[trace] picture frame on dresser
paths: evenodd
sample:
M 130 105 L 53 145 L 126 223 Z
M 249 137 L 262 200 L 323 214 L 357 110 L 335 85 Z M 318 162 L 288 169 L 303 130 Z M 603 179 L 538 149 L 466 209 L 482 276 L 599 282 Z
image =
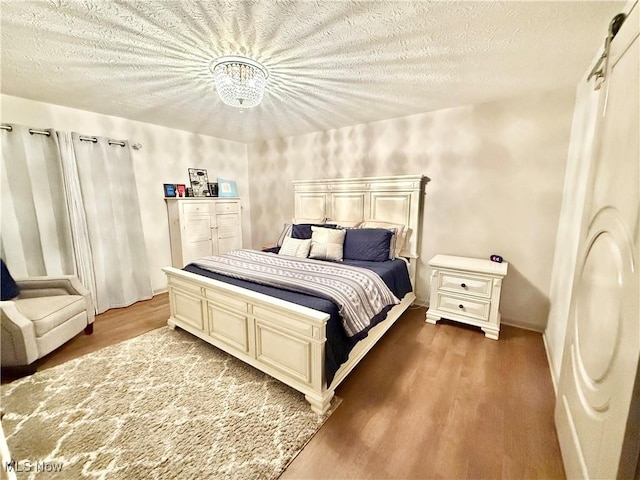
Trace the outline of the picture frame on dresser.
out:
M 238 192 L 237 185 L 235 181 L 219 178 L 217 179 L 218 187 L 218 197 L 224 197 L 233 198 L 238 197 Z
M 174 184 L 165 184 L 167 183 L 163 184 L 164 192 L 164 196 L 167 197 L 176 197 L 176 185 Z
M 193 196 L 197 197 L 201 197 L 208 196 L 208 174 L 206 169 L 192 168 L 188 169 L 190 184 L 193 191 Z

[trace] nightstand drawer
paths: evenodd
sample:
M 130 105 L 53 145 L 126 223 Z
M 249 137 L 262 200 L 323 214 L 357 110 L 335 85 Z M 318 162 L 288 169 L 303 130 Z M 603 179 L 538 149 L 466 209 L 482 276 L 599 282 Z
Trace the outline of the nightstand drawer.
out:
M 491 278 L 472 277 L 471 275 L 463 274 L 458 275 L 452 272 L 440 271 L 438 274 L 438 283 L 439 289 L 473 295 L 477 295 L 487 298 L 491 297 L 492 282 Z
M 438 293 L 437 298 L 436 308 L 441 311 L 446 312 L 450 312 L 458 316 L 463 316 L 483 321 L 488 321 L 490 310 L 490 301 L 486 301 L 473 299 L 463 298 L 453 295 L 449 295 Z

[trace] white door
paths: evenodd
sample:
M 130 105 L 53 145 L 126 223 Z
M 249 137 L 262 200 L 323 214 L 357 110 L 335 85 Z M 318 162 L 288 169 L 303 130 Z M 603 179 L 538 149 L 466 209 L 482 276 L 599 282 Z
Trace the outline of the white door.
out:
M 632 396 L 640 354 L 639 264 L 640 196 L 639 52 L 638 33 L 640 25 L 637 2 L 611 44 L 607 74 L 602 88 L 606 89 L 601 110 L 600 124 L 596 136 L 596 146 L 590 171 L 577 266 L 559 384 L 555 417 L 567 478 L 617 478 L 631 402 L 640 402 Z

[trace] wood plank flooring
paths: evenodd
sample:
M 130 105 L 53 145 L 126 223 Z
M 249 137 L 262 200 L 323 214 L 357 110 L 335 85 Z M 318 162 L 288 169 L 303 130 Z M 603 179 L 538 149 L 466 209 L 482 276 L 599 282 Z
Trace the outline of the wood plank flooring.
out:
M 360 479 L 375 478 L 396 479 L 565 478 L 553 420 L 554 394 L 541 336 L 537 333 L 506 326 L 502 328 L 499 342 L 486 339 L 479 329 L 444 321 L 435 326 L 424 322 L 425 308 L 412 308 L 401 317 L 396 324 L 336 391 L 343 402 L 282 475 L 280 479 Z M 162 294 L 124 309 L 114 309 L 97 316 L 93 335 L 80 334 L 67 344 L 36 363 L 37 369 L 42 370 L 165 325 L 169 315 L 168 294 Z
M 487 340 L 479 329 L 447 322 L 431 325 L 424 322 L 425 308 L 408 310 L 335 392 L 344 401 L 282 475 L 280 479 L 373 478 L 406 479 L 478 479 L 482 478 L 547 479 L 565 477 L 553 421 L 554 393 L 541 334 L 507 326 L 502 327 L 499 341 Z
M 90 335 L 79 334 L 61 347 L 30 365 L 38 371 L 58 365 L 104 347 L 124 341 L 165 325 L 169 316 L 169 302 L 167 292 L 155 296 L 149 300 L 138 302 L 131 306 L 124 308 L 111 309 L 97 316 L 94 321 L 94 333 Z M 24 369 L 2 368 L 1 382 L 6 383 L 12 381 L 23 374 Z

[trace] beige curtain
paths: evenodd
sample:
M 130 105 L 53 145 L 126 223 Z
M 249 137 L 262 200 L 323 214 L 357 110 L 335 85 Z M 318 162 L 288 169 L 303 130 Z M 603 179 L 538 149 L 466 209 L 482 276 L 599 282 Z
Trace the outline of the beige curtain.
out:
M 74 274 L 74 258 L 70 225 L 64 190 L 63 175 L 56 134 L 53 130 L 37 130 L 21 125 L 6 125 L 0 132 L 2 143 L 2 161 L 0 187 L 1 197 L 1 225 L 2 257 L 15 277 L 49 275 Z
M 110 308 L 127 306 L 137 301 L 153 297 L 151 286 L 134 171 L 128 141 L 121 145 L 104 137 L 87 137 L 72 132 L 73 153 L 76 164 L 86 224 L 86 238 L 78 240 L 86 242 L 90 250 L 95 284 L 96 312 L 100 313 Z

